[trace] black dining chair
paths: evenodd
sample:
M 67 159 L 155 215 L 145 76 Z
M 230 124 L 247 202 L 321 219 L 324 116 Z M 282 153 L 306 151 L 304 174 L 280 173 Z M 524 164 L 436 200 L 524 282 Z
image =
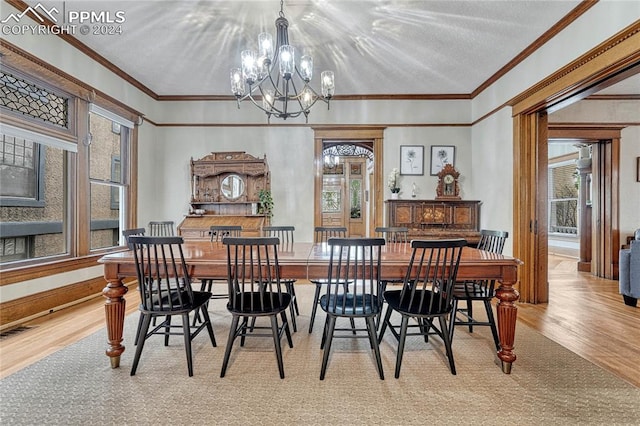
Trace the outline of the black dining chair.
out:
M 280 252 L 294 249 L 293 248 L 295 226 L 266 226 L 262 228 L 263 236 L 266 237 L 278 238 L 280 241 L 280 247 L 279 245 Z M 295 317 L 299 315 L 299 311 L 297 299 L 295 292 L 295 285 L 296 279 L 281 279 L 281 281 L 286 287 L 288 292 L 291 294 L 292 300 L 290 307 L 291 320 L 293 331 L 297 333 L 297 321 Z
M 495 295 L 495 280 L 479 280 L 477 281 L 465 281 L 456 283 L 453 292 L 453 308 L 449 322 L 450 332 L 450 339 L 453 340 L 454 331 L 456 326 L 467 326 L 471 334 L 474 326 L 489 326 L 491 330 L 496 350 L 500 351 L 500 343 L 495 319 L 491 303 Z M 493 253 L 501 254 L 503 250 L 505 242 L 508 237 L 508 232 L 504 231 L 486 230 L 481 230 L 479 243 L 476 248 Z M 487 317 L 486 321 L 474 318 L 473 309 L 473 301 L 479 301 L 483 303 Z M 462 300 L 466 306 L 460 308 L 459 304 Z
M 132 229 L 127 229 L 122 231 L 122 234 L 125 239 L 126 244 L 129 249 L 133 249 L 133 245 L 129 242 L 129 237 L 132 236 L 144 236 L 146 231 L 145 228 L 130 228 Z
M 240 237 L 243 229 L 241 225 L 213 225 L 209 227 L 210 241 L 212 242 L 221 243 L 225 237 Z M 225 299 L 229 296 L 226 291 L 214 292 L 214 284 L 226 284 L 227 280 L 227 276 L 207 277 L 200 277 L 196 277 L 201 282 L 200 291 L 206 291 L 211 292 L 211 299 Z M 196 314 L 193 319 L 194 326 L 200 320 L 200 316 Z
M 334 338 L 368 338 L 375 357 L 377 369 L 380 379 L 384 380 L 384 375 L 376 332 L 375 320 L 378 316 L 382 305 L 378 275 L 381 262 L 381 248 L 386 242 L 381 238 L 330 238 L 327 243 L 331 251 L 330 255 L 328 271 L 325 287 L 326 291 L 320 298 L 320 307 L 326 314 L 321 347 L 324 349 L 320 377 L 324 381 L 332 342 Z M 351 320 L 351 327 L 347 328 L 336 327 L 336 320 L 342 317 Z M 353 320 L 363 318 L 366 324 L 366 328 L 356 328 Z M 344 282 L 352 282 L 350 286 L 345 286 Z M 366 335 L 357 333 L 366 331 Z
M 135 375 L 143 348 L 147 339 L 154 335 L 164 335 L 164 345 L 168 347 L 170 335 L 183 334 L 188 367 L 189 376 L 193 376 L 193 368 L 191 342 L 203 329 L 207 329 L 212 345 L 216 346 L 215 336 L 207 310 L 207 304 L 211 295 L 210 293 L 193 291 L 188 267 L 185 262 L 182 249 L 183 239 L 179 237 L 130 236 L 129 240 L 132 245 L 141 297 L 140 310 L 142 322 L 140 334 L 137 338 L 137 345 L 130 375 Z M 196 327 L 190 327 L 189 313 L 199 311 L 203 317 L 202 323 Z M 156 317 L 164 317 L 164 321 L 149 331 L 151 320 Z M 181 325 L 172 324 L 172 316 L 181 316 Z
M 314 228 L 314 243 L 326 243 L 331 238 L 346 238 L 347 227 L 338 227 L 320 226 Z M 309 333 L 312 333 L 321 292 L 322 286 L 326 284 L 326 279 L 311 279 L 310 282 L 315 285 L 315 291 L 312 306 L 312 312 L 310 318 L 309 329 Z
M 281 343 L 281 337 L 285 334 L 290 348 L 294 348 L 286 312 L 291 302 L 291 298 L 280 278 L 280 269 L 278 261 L 278 247 L 280 243 L 279 238 L 248 237 L 242 238 L 225 237 L 222 242 L 227 248 L 228 298 L 227 309 L 232 314 L 232 319 L 220 376 L 225 376 L 232 348 L 235 340 L 240 337 L 240 345 L 244 347 L 245 337 L 273 337 L 280 378 L 285 379 Z M 270 327 L 249 325 L 249 319 L 269 317 L 271 322 Z M 269 329 L 272 333 L 259 333 L 254 330 Z
M 408 243 L 408 227 L 376 227 L 374 232 L 375 232 L 376 237 L 384 238 L 387 243 Z M 402 284 L 404 278 L 400 276 L 394 277 L 388 276 L 384 276 L 380 279 L 381 287 L 381 294 L 383 294 L 389 284 Z M 378 327 L 380 324 L 380 318 L 378 318 Z
M 385 315 L 380 330 L 378 341 L 381 342 L 388 327 L 398 342 L 395 372 L 395 378 L 399 378 L 405 344 L 407 336 L 423 336 L 426 342 L 430 335 L 438 335 L 444 343 L 451 373 L 456 374 L 455 365 L 447 321 L 453 308 L 452 290 L 455 282 L 463 247 L 467 244 L 462 238 L 457 240 L 437 240 L 427 241 L 415 240 L 411 242 L 412 253 L 404 279 L 402 289 L 388 290 L 384 292 L 384 298 L 387 304 Z M 392 325 L 391 316 L 394 311 L 401 315 L 401 324 Z M 408 324 L 412 318 L 417 320 L 417 324 Z M 409 329 L 418 331 L 409 333 Z M 437 318 L 439 324 L 434 324 Z
M 172 221 L 151 221 L 148 223 L 149 233 L 150 236 L 175 236 L 175 223 Z
M 129 241 L 129 237 L 134 236 L 144 236 L 146 231 L 145 228 L 134 228 L 130 229 L 122 230 L 122 235 L 124 236 L 126 244 L 130 251 L 134 249 L 133 244 Z M 134 341 L 134 345 L 137 345 L 144 317 L 140 316 L 135 337 Z M 156 318 L 153 318 L 153 325 L 156 326 Z

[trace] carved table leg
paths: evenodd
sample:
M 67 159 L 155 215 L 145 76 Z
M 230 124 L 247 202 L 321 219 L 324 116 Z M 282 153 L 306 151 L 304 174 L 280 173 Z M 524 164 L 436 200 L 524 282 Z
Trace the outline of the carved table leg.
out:
M 126 348 L 122 345 L 123 337 L 123 331 L 126 302 L 123 296 L 127 293 L 128 287 L 123 285 L 121 279 L 117 278 L 107 278 L 108 282 L 107 286 L 103 290 L 103 296 L 107 299 L 105 303 L 105 313 L 109 347 L 106 349 L 106 354 L 110 359 L 112 368 L 119 368 L 120 356 Z M 109 274 L 105 272 L 105 277 Z
M 512 363 L 516 360 L 516 356 L 513 352 L 517 313 L 517 308 L 515 303 L 519 298 L 519 294 L 513 287 L 513 283 L 509 282 L 503 282 L 496 292 L 496 296 L 499 300 L 497 307 L 497 324 L 501 349 L 497 354 L 502 363 L 502 369 L 505 374 L 510 374 Z

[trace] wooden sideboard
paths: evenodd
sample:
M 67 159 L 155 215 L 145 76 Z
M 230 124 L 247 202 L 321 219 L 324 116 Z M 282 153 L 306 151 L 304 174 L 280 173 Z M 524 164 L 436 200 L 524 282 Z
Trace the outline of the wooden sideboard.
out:
M 258 158 L 244 152 L 214 152 L 198 160 L 191 159 L 191 191 L 190 212 L 178 227 L 178 234 L 187 239 L 208 239 L 210 225 L 241 225 L 243 229 L 242 236 L 260 236 L 262 227 L 268 224 L 268 216 L 260 211 L 260 191 L 270 191 L 270 175 L 266 158 Z
M 421 238 L 437 239 L 454 238 L 465 238 L 471 246 L 478 243 L 480 235 L 480 209 L 481 201 L 455 200 L 400 200 L 387 200 L 387 220 L 388 226 L 407 227 L 409 231 L 409 237 L 414 239 Z

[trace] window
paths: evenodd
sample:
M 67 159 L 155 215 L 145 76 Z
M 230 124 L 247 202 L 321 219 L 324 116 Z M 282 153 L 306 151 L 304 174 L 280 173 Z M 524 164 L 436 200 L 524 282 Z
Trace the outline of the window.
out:
M 30 77 L 20 71 L 6 71 L 3 63 L 0 73 L 0 112 L 9 119 L 0 121 L 0 269 L 7 270 L 24 266 L 35 266 L 26 275 L 38 276 L 38 265 L 59 260 L 69 260 L 103 252 L 122 245 L 121 230 L 127 228 L 129 216 L 131 142 L 133 123 L 96 103 L 110 105 L 109 101 L 99 98 L 93 105 L 63 91 L 78 92 L 73 82 L 60 81 L 62 89 Z
M 89 114 L 89 127 L 91 138 L 89 149 L 90 202 L 91 234 L 90 249 L 96 250 L 120 245 L 120 230 L 126 228 L 126 221 L 122 211 L 127 192 L 127 176 L 123 172 L 122 163 L 129 146 L 129 131 L 133 124 L 103 109 L 92 105 Z
M 0 179 L 2 183 L 0 190 L 0 205 L 29 206 L 43 206 L 43 195 L 44 160 L 44 156 L 40 145 L 31 140 L 0 134 Z
M 575 161 L 572 160 L 549 165 L 549 232 L 563 234 L 577 234 L 578 228 L 578 183 L 576 171 Z
M 0 259 L 1 263 L 68 255 L 69 196 L 67 187 L 69 158 L 73 157 L 76 146 L 68 142 L 49 138 L 44 135 L 3 124 L 0 136 L 2 143 L 2 156 L 0 178 L 0 219 L 2 223 L 0 235 Z

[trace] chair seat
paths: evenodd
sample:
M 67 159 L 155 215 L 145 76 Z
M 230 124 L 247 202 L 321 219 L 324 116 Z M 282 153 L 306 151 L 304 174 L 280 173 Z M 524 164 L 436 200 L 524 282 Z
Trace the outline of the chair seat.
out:
M 483 282 L 457 282 L 454 287 L 453 294 L 455 298 L 462 299 L 482 300 L 494 298 L 495 291 Z
M 339 315 L 377 315 L 380 311 L 380 302 L 377 296 L 357 294 L 354 301 L 354 294 L 341 294 L 328 296 L 325 294 L 320 299 L 320 305 L 324 311 L 329 311 L 332 313 Z
M 226 308 L 231 312 L 243 314 L 242 313 L 252 314 L 252 316 L 269 315 L 280 312 L 288 308 L 291 302 L 291 295 L 284 292 L 280 294 L 273 292 L 245 292 L 234 298 L 230 297 Z
M 176 307 L 180 301 L 180 297 L 178 292 L 172 292 L 171 295 L 173 307 L 169 308 L 167 301 L 167 297 L 163 297 L 162 303 L 157 299 L 153 301 L 153 309 L 144 309 L 142 305 L 140 305 L 140 311 L 147 313 L 157 313 L 163 315 L 168 313 L 175 314 L 179 314 L 185 312 L 189 312 L 207 303 L 211 296 L 210 292 L 193 291 L 193 304 L 184 305 L 181 309 Z M 160 308 L 164 306 L 164 310 Z M 183 299 L 186 298 L 183 294 Z
M 444 298 L 439 298 L 431 290 L 416 291 L 415 295 L 411 304 L 408 303 L 408 299 L 401 302 L 401 298 L 402 290 L 391 290 L 384 292 L 384 298 L 389 306 L 395 310 L 405 315 L 420 316 L 440 315 L 451 311 L 451 306 L 447 304 Z M 429 300 L 431 298 L 442 301 L 433 305 L 430 303 L 424 302 L 420 304 L 421 299 L 425 301 Z

